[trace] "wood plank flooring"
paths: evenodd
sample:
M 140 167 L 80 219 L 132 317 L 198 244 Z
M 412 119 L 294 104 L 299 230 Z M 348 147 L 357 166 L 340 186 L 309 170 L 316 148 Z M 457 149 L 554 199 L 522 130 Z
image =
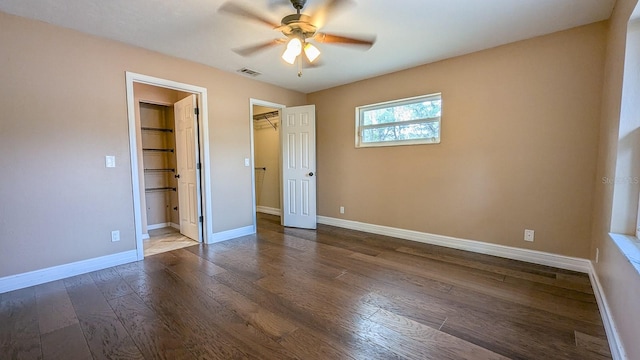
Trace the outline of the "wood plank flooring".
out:
M 598 308 L 587 275 L 552 268 L 321 225 L 317 231 L 282 228 L 277 217 L 259 214 L 258 234 L 207 246 L 199 245 L 150 256 L 145 260 L 0 295 L 0 359 L 477 359 L 611 359 Z

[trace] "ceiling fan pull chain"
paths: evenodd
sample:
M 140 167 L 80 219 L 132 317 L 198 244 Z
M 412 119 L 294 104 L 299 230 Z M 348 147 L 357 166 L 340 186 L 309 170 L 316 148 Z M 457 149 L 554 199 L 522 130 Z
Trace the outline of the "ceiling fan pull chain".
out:
M 302 77 L 302 64 L 303 58 L 302 60 L 302 55 L 301 53 L 299 57 L 298 55 L 298 77 Z

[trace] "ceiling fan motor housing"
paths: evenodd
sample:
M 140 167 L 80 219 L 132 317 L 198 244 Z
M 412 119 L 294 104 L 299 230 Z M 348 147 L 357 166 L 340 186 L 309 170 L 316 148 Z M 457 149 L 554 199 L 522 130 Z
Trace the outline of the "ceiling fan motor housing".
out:
M 281 29 L 283 34 L 288 37 L 295 36 L 300 36 L 304 38 L 300 40 L 302 40 L 313 37 L 315 35 L 317 28 L 310 23 L 310 17 L 306 15 L 302 14 L 291 14 L 283 18 L 281 22 L 283 26 Z

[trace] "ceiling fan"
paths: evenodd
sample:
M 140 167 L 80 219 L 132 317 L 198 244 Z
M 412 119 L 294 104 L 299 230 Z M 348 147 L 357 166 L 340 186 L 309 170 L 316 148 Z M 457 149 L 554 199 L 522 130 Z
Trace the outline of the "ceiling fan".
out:
M 264 43 L 233 50 L 243 56 L 249 56 L 266 49 L 286 43 L 286 47 L 281 58 L 292 66 L 298 59 L 299 67 L 298 77 L 302 75 L 302 52 L 309 63 L 314 63 L 320 54 L 320 50 L 309 41 L 312 40 L 319 43 L 325 43 L 358 46 L 365 49 L 371 48 L 375 41 L 375 37 L 361 38 L 349 37 L 325 33 L 318 31 L 328 17 L 344 6 L 351 4 L 351 0 L 329 0 L 312 16 L 300 13 L 308 0 L 290 0 L 291 5 L 295 8 L 296 13 L 285 16 L 278 25 L 267 18 L 240 5 L 228 1 L 219 8 L 220 12 L 239 16 L 268 26 L 275 30 L 279 31 L 286 37 L 275 39 Z

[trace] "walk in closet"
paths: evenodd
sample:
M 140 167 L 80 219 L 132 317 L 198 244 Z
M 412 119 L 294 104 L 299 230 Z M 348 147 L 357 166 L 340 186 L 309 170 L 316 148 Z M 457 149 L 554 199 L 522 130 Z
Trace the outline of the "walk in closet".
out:
M 147 225 L 148 230 L 179 224 L 178 203 L 176 172 L 176 160 L 174 126 L 174 114 L 173 107 L 140 102 L 140 111 L 141 139 L 144 171 L 144 179 Z

